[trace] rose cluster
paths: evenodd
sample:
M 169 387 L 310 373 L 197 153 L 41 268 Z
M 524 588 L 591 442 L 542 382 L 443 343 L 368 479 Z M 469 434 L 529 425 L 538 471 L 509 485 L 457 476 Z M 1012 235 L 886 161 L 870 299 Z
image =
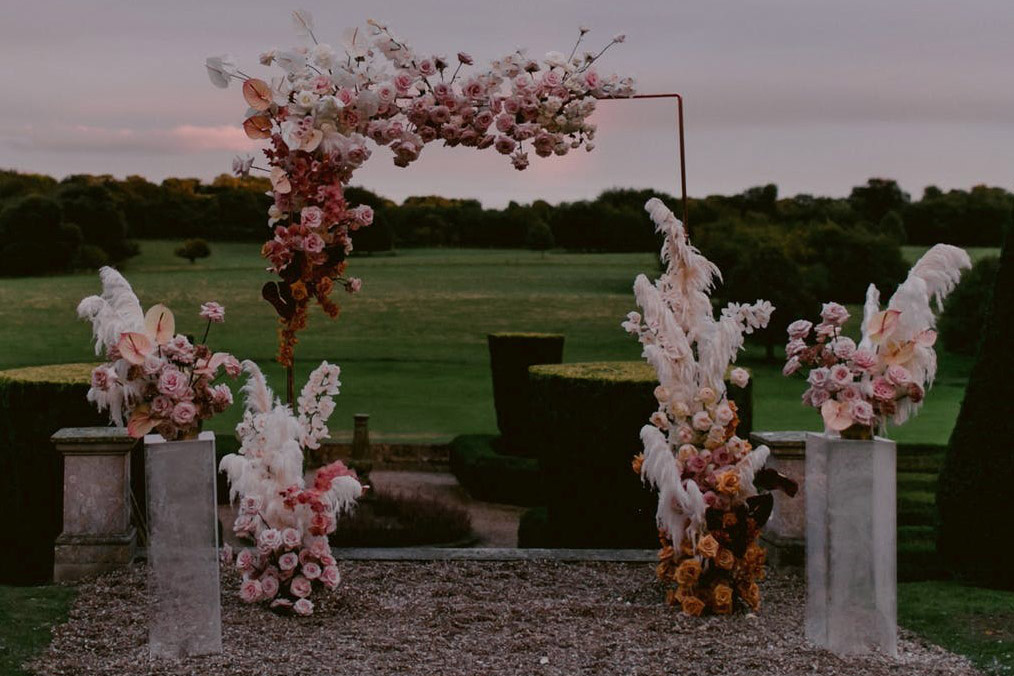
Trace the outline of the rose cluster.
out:
M 797 320 L 788 327 L 787 360 L 783 372 L 787 377 L 809 366 L 807 378 L 809 386 L 802 396 L 803 404 L 819 409 L 827 429 L 837 432 L 848 431 L 862 437 L 871 435 L 874 428 L 882 429 L 886 421 L 897 413 L 900 403 L 907 401 L 917 404 L 926 396 L 924 386 L 907 367 L 919 348 L 928 349 L 935 343 L 936 333 L 927 328 L 908 340 L 894 340 L 894 331 L 898 324 L 899 310 L 885 310 L 872 317 L 864 343 L 870 345 L 861 347 L 843 333 L 843 328 L 850 316 L 846 308 L 833 302 L 823 305 L 820 322 L 815 325 L 806 320 Z
M 240 497 L 240 510 L 233 527 L 235 533 L 253 544 L 239 552 L 234 562 L 244 577 L 238 594 L 247 603 L 267 602 L 271 608 L 309 616 L 314 610 L 310 598 L 315 588 L 335 589 L 340 580 L 337 564 L 330 550 L 327 536 L 336 529 L 340 515 L 351 509 L 364 490 L 353 471 L 339 461 L 318 469 L 309 487 L 303 479 L 303 448 L 318 448 L 320 440 L 328 436 L 326 421 L 335 408 L 333 397 L 338 394 L 340 369 L 325 362 L 312 373 L 299 396 L 296 413 L 275 400 L 256 365 L 248 361 L 242 364 L 251 377 L 245 389 L 248 407 L 236 431 L 242 443 L 238 453 L 225 456 L 219 466 L 229 477 L 231 498 Z
M 345 259 L 352 249 L 352 233 L 372 222 L 371 208 L 348 206 L 342 189 L 372 153 L 368 143 L 390 149 L 396 166 L 404 167 L 418 159 L 425 144 L 441 140 L 445 145 L 494 150 L 509 157 L 516 169 L 528 167 L 528 146 L 540 157 L 563 155 L 579 146 L 591 151 L 596 128 L 588 122 L 597 98 L 630 96 L 634 92 L 632 79 L 601 75 L 594 66 L 607 48 L 624 40 L 618 35 L 599 52 L 577 54 L 587 30 L 583 28 L 569 56 L 550 51 L 542 60 L 530 58 L 521 50 L 494 61 L 485 70 L 468 74 L 461 69 L 474 65 L 473 57 L 459 51 L 454 58 L 418 53 L 386 25 L 370 20 L 367 30 L 347 30 L 338 48 L 318 41 L 309 12 L 293 12 L 297 32 L 310 41 L 307 45 L 262 53 L 260 64 L 279 68 L 278 75 L 267 80 L 246 76 L 228 55 L 210 57 L 205 64 L 214 85 L 225 88 L 234 79 L 240 80 L 248 111 L 243 127 L 250 138 L 268 140 L 271 146 L 264 151 L 269 167 L 255 167 L 252 157 L 237 157 L 232 168 L 241 176 L 257 168 L 270 174 L 274 202 L 267 215 L 274 234 L 261 251 L 281 280 L 266 287 L 263 293 L 279 314 L 281 326 L 279 361 L 290 366 L 297 332 L 306 326 L 306 307 L 313 298 L 334 318 L 339 308 L 329 297 L 337 282 L 351 293 L 361 288 L 359 280 L 345 278 Z
M 91 319 L 98 339 L 97 352 L 105 347 L 107 362 L 93 369 L 88 400 L 96 404 L 100 411 L 108 409 L 115 423 L 121 424 L 126 416 L 129 435 L 140 438 L 153 430 L 169 441 L 195 436 L 201 423 L 229 407 L 234 400 L 229 385 L 214 382 L 223 373 L 233 378 L 240 374 L 240 363 L 231 354 L 211 351 L 206 342 L 211 324 L 224 322 L 224 308 L 214 301 L 201 305 L 200 317 L 207 321 L 202 342 L 195 344 L 187 336 L 175 333 L 175 317 L 165 305 L 157 304 L 142 316 L 140 306 L 129 285 L 114 269 L 104 268 L 100 273 L 105 291 L 104 295 L 87 298 L 79 305 L 79 315 Z

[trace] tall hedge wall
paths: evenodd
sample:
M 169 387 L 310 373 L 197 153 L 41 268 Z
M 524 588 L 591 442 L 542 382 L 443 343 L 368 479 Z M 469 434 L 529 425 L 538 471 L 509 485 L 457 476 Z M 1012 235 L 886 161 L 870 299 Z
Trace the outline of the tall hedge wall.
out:
M 0 372 L 0 510 L 5 524 L 0 531 L 0 583 L 29 584 L 51 579 L 53 567 L 53 542 L 62 529 L 62 458 L 50 441 L 50 436 L 62 427 L 102 426 L 108 424 L 108 418 L 100 414 L 85 400 L 93 364 L 68 364 L 23 368 Z
M 498 450 L 504 453 L 534 457 L 535 453 L 527 435 L 531 410 L 528 376 L 528 368 L 533 365 L 544 364 L 559 364 L 562 360 L 565 336 L 558 334 L 530 333 L 496 333 L 488 335 L 488 341 L 497 423 L 502 437 Z
M 991 304 L 986 319 L 982 344 L 970 377 L 939 480 L 937 502 L 940 518 L 938 549 L 945 561 L 959 576 L 976 583 L 1014 590 L 1014 502 L 1010 497 L 1014 479 L 1014 418 L 1011 414 L 1014 400 L 1014 353 L 1010 338 L 1014 330 L 1014 243 L 1008 235 L 1002 251 Z

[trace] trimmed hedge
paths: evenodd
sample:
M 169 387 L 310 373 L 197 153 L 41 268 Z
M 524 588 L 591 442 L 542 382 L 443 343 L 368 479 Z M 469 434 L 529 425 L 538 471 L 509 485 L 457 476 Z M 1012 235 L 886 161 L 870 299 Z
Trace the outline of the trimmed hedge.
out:
M 528 367 L 539 364 L 559 364 L 562 360 L 565 337 L 559 334 L 531 333 L 494 333 L 487 336 L 492 376 L 494 400 L 498 425 L 502 438 L 499 450 L 505 453 L 534 457 L 535 453 L 527 436 L 531 411 L 528 375 Z
M 545 507 L 535 507 L 524 512 L 519 522 L 517 547 L 522 548 L 552 548 L 556 539 L 549 529 L 548 512 Z
M 53 542 L 62 529 L 63 461 L 50 441 L 50 436 L 62 427 L 105 426 L 109 420 L 86 401 L 93 364 L 66 364 L 15 369 L 0 372 L 0 510 L 5 524 L 0 533 L 0 583 L 31 584 L 49 581 L 53 570 Z
M 631 467 L 632 458 L 641 451 L 640 430 L 658 406 L 653 392 L 658 383 L 652 367 L 643 361 L 630 362 L 606 362 L 532 366 L 529 371 L 532 400 L 532 432 L 539 459 L 548 507 L 547 537 L 558 547 L 654 547 L 659 543 L 655 524 L 656 494 L 644 486 Z M 751 387 L 741 389 L 730 385 L 729 394 L 741 410 L 740 436 L 746 437 L 752 423 Z
M 991 303 L 983 332 L 983 341 L 969 380 L 959 415 L 951 436 L 943 470 L 940 475 L 937 501 L 940 517 L 938 551 L 953 571 L 963 578 L 980 584 L 1014 590 L 1014 503 L 1010 495 L 1014 480 L 1014 417 L 1011 413 L 1014 396 L 1014 354 L 1009 340 L 1014 330 L 1014 243 L 1008 234 L 1002 251 Z
M 450 445 L 450 469 L 460 483 L 473 498 L 483 501 L 528 506 L 538 505 L 542 503 L 541 479 L 537 460 L 498 453 L 494 447 L 495 435 L 462 435 L 453 439 Z

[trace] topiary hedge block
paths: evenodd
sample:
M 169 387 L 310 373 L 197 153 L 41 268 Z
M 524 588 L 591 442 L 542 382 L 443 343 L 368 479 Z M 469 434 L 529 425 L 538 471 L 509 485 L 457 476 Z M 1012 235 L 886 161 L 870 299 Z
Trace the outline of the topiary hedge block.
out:
M 659 543 L 655 524 L 656 494 L 643 485 L 631 467 L 632 458 L 641 451 L 640 430 L 659 406 L 653 392 L 658 383 L 654 370 L 646 362 L 605 362 L 535 366 L 528 369 L 532 398 L 532 426 L 542 474 L 549 519 L 548 531 L 560 547 L 654 547 Z M 743 389 L 729 385 L 728 392 L 740 410 L 740 437 L 747 438 L 752 422 L 752 386 Z
M 16 369 L 0 372 L 0 511 L 5 521 L 0 533 L 0 584 L 30 584 L 44 582 L 52 577 L 54 540 L 62 529 L 62 499 L 63 467 L 62 458 L 50 441 L 50 436 L 63 427 L 107 426 L 108 418 L 98 412 L 86 399 L 93 364 L 67 364 Z
M 497 423 L 502 436 L 501 452 L 534 457 L 527 434 L 531 412 L 528 372 L 529 366 L 541 364 L 559 364 L 562 360 L 565 336 L 558 334 L 531 333 L 496 333 L 488 335 L 488 341 Z
M 450 448 L 450 469 L 459 482 L 473 498 L 483 501 L 528 506 L 541 504 L 542 498 L 538 460 L 503 454 L 496 452 L 494 444 L 497 438 L 492 435 L 462 435 L 451 441 Z
M 1011 412 L 1014 395 L 1014 354 L 1010 339 L 1014 332 L 1014 243 L 1008 233 L 1002 250 L 990 307 L 983 332 L 983 342 L 971 373 L 940 476 L 937 502 L 940 518 L 938 550 L 944 560 L 959 576 L 975 583 L 1014 590 L 1014 503 L 1011 499 L 1011 488 L 1014 484 L 1014 417 Z
M 551 533 L 548 518 L 548 510 L 544 507 L 535 507 L 524 512 L 519 522 L 517 541 L 518 548 L 551 548 L 555 546 L 556 537 Z

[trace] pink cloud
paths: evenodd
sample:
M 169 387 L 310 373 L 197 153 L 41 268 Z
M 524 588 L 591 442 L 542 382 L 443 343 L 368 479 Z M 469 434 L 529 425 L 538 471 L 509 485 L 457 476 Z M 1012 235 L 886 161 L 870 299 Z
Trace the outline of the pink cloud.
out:
M 141 154 L 154 152 L 177 154 L 190 154 L 208 152 L 248 152 L 256 149 L 257 145 L 247 137 L 241 128 L 233 126 L 206 126 L 182 125 L 169 129 L 140 130 L 128 128 L 110 128 L 82 125 L 58 125 L 39 128 L 30 125 L 20 129 L 7 131 L 1 135 L 8 145 L 21 150 L 84 153 Z

